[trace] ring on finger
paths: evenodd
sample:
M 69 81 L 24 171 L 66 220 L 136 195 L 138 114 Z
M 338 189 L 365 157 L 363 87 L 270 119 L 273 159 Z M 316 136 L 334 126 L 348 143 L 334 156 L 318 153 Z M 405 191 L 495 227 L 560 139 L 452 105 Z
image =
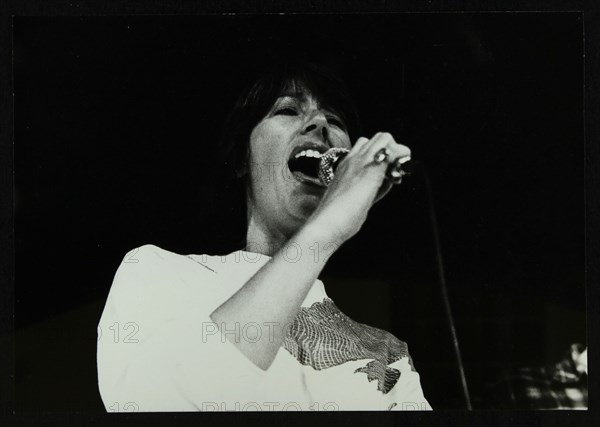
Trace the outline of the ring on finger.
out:
M 375 163 L 381 163 L 386 160 L 389 155 L 389 150 L 388 152 L 387 148 L 382 148 L 374 155 L 374 159 Z

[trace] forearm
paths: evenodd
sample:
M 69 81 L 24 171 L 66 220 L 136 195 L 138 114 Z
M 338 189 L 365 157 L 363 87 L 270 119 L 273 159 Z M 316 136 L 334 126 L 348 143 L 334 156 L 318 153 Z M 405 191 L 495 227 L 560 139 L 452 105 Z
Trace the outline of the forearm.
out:
M 270 366 L 283 342 L 285 331 L 294 320 L 305 297 L 330 257 L 338 247 L 340 243 L 327 238 L 323 228 L 308 222 L 281 248 L 273 256 L 270 260 L 231 297 L 215 310 L 211 315 L 211 319 L 223 330 L 234 330 L 237 324 L 238 329 L 251 322 L 261 327 L 261 336 L 257 340 L 229 339 L 233 344 L 256 365 L 265 370 Z

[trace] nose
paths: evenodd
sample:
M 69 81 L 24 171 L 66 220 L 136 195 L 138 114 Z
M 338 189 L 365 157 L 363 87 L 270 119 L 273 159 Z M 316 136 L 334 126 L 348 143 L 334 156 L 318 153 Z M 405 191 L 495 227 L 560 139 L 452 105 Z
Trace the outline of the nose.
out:
M 321 139 L 324 143 L 329 141 L 329 129 L 327 120 L 324 114 L 319 110 L 317 110 L 312 113 L 307 122 L 306 122 L 302 131 L 302 135 L 312 134 L 316 137 Z

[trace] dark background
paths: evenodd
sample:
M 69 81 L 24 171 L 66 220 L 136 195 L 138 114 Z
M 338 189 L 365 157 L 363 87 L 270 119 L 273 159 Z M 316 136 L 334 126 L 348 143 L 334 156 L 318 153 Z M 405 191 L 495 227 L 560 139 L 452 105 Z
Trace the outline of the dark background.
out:
M 266 61 L 284 55 L 323 61 L 339 69 L 355 94 L 367 136 L 379 130 L 390 131 L 424 163 L 431 184 L 449 293 L 474 407 L 486 407 L 485 387 L 513 366 L 545 364 L 559 360 L 572 342 L 585 342 L 583 148 L 583 62 L 581 14 L 575 13 L 462 14 L 241 16 L 48 18 L 16 17 L 14 23 L 16 255 L 15 259 L 16 411 L 103 411 L 96 384 L 96 328 L 114 272 L 126 252 L 148 242 L 177 253 L 228 253 L 244 230 L 244 216 L 235 194 L 216 180 L 212 158 L 223 119 L 241 88 Z M 334 256 L 322 275 L 328 292 L 341 309 L 356 320 L 388 329 L 408 343 L 427 398 L 435 409 L 464 408 L 441 299 L 424 170 L 419 171 L 374 208 L 363 230 Z

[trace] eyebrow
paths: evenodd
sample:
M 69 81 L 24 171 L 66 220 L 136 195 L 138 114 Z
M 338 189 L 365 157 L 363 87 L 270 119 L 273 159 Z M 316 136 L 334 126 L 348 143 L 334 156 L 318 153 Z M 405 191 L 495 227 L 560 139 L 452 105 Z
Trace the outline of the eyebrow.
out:
M 284 98 L 291 98 L 303 102 L 308 99 L 309 95 L 306 91 L 297 91 L 293 92 L 289 91 L 286 91 L 278 96 L 277 100 Z M 317 99 L 313 97 L 319 106 L 328 110 L 333 113 L 340 115 L 335 108 L 333 108 L 326 103 L 324 103 Z
M 296 90 L 296 91 L 287 90 L 283 92 L 279 95 L 277 99 L 286 98 L 292 98 L 298 100 L 302 102 L 307 100 L 309 92 Z M 316 100 L 318 105 L 322 108 L 326 109 L 331 113 L 336 115 L 343 122 L 345 127 L 346 127 L 345 121 L 343 117 L 342 113 L 340 113 L 338 109 L 334 108 L 326 103 L 323 103 L 317 99 Z
M 305 92 L 301 91 L 289 92 L 291 91 L 285 91 L 279 95 L 278 98 L 282 98 L 287 97 L 298 99 L 303 101 L 307 99 L 307 95 Z

